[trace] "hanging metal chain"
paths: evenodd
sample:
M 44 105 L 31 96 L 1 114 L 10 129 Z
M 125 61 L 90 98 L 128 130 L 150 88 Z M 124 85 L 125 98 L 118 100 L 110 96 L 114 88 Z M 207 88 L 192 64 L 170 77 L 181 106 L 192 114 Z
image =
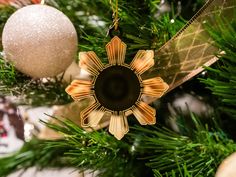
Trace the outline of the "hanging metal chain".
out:
M 110 0 L 110 2 L 112 9 L 113 13 L 112 16 L 113 20 L 112 29 L 113 27 L 116 31 L 118 29 L 119 23 L 118 8 L 118 0 L 116 0 L 115 7 L 114 6 L 112 0 Z
M 113 22 L 111 26 L 109 27 L 108 34 L 111 37 L 117 36 L 121 37 L 122 35 L 122 31 L 120 27 L 119 26 L 119 22 L 120 18 L 119 20 L 118 4 L 118 0 L 116 0 L 115 5 L 114 7 L 114 2 L 113 4 L 112 0 L 110 0 L 110 3 L 112 8 L 113 14 L 112 13 Z

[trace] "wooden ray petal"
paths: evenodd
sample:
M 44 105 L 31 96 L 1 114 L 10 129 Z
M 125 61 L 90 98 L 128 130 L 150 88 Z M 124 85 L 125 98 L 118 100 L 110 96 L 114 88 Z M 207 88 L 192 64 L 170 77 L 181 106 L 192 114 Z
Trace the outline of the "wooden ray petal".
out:
M 80 67 L 88 72 L 94 76 L 96 76 L 100 73 L 98 72 L 103 70 L 103 65 L 101 61 L 93 51 L 88 51 L 90 52 L 80 52 L 79 55 L 79 60 L 80 58 L 79 65 Z
M 122 113 L 123 114 L 115 115 L 113 114 L 111 117 L 109 128 L 109 132 L 115 136 L 115 138 L 117 138 L 119 140 L 123 138 L 125 134 L 127 134 L 129 130 L 128 121 L 127 122 L 127 117 Z
M 156 111 L 155 109 L 151 107 L 147 104 L 143 102 L 138 102 L 134 108 L 133 109 L 133 113 L 134 115 L 141 125 L 151 125 L 156 123 L 156 119 L 155 114 L 156 116 Z
M 233 19 L 233 16 L 236 5 L 235 0 L 209 0 L 191 20 L 170 40 L 164 45 L 159 49 L 155 51 L 155 65 L 147 72 L 143 76 L 143 78 L 149 78 L 159 76 L 169 85 L 169 91 L 175 88 L 193 77 L 199 73 L 204 69 L 203 66 L 209 66 L 214 63 L 218 58 L 214 56 L 220 50 L 213 45 L 214 42 L 208 34 L 205 26 L 206 24 L 213 27 L 219 25 L 216 21 L 216 16 L 220 16 L 224 17 L 224 19 L 229 21 Z M 156 99 L 153 99 L 148 102 L 154 101 Z
M 93 91 L 91 90 L 92 86 L 93 85 L 91 81 L 85 80 L 74 80 L 66 89 L 65 91 L 75 100 L 78 100 L 83 99 L 87 97 L 89 97 L 93 95 Z
M 140 75 L 149 69 L 154 65 L 154 51 L 150 50 L 139 50 L 131 63 L 130 66 L 133 70 L 135 70 L 136 73 Z
M 113 37 L 111 41 L 106 45 L 106 49 L 109 62 L 109 64 L 115 65 L 116 64 L 120 65 L 124 63 L 125 59 L 126 49 L 126 44 L 124 42 L 123 43 L 119 37 L 115 36 L 116 37 Z
M 92 104 L 82 111 L 80 115 L 81 115 L 81 123 L 82 127 L 93 127 L 97 126 L 99 122 L 103 116 L 105 112 L 103 111 L 98 111 L 100 106 L 100 105 L 94 98 L 94 102 L 93 100 Z M 97 118 L 97 120 L 94 119 Z M 97 117 L 92 117 L 95 116 Z
M 153 78 L 145 80 L 142 81 L 143 85 L 143 87 L 144 87 L 142 92 L 144 92 L 142 93 L 148 96 L 159 98 L 167 91 L 169 87 L 168 84 L 163 81 L 162 78 L 158 77 L 154 77 L 156 78 Z
M 104 107 L 99 107 L 101 108 L 96 108 L 96 110 L 93 110 L 84 117 L 82 118 L 83 122 L 83 126 L 90 127 L 97 127 L 99 123 L 104 116 L 106 114 L 105 109 Z

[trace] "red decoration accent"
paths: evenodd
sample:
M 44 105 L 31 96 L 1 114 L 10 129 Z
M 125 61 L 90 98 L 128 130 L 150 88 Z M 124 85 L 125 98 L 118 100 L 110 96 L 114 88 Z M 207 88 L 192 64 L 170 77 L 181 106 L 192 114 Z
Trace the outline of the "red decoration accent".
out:
M 22 4 L 24 1 L 24 0 L 0 0 L 0 5 L 11 5 L 11 3 L 17 3 L 18 5 L 18 3 Z M 41 0 L 31 0 L 31 3 L 36 4 L 40 4 L 41 2 Z M 30 2 L 26 0 L 25 1 L 26 5 L 27 4 Z
M 32 2 L 32 3 L 36 4 L 40 4 L 41 2 L 41 0 L 31 0 Z
M 7 136 L 7 132 L 3 125 L 0 124 L 0 138 L 8 137 Z
M 0 0 L 0 5 L 5 5 L 9 4 L 9 0 Z

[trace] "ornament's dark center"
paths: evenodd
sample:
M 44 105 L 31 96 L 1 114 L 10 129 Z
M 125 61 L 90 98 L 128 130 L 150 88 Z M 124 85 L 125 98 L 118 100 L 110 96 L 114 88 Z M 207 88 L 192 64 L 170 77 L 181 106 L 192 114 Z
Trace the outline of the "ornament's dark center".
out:
M 139 98 L 140 92 L 141 86 L 140 88 L 140 83 L 138 78 L 134 72 L 128 68 L 123 66 L 112 66 L 103 70 L 98 76 L 95 82 L 95 86 L 94 88 L 96 96 L 101 105 L 110 110 L 116 111 L 120 111 L 125 110 L 129 108 L 133 105 L 134 105 L 138 98 Z

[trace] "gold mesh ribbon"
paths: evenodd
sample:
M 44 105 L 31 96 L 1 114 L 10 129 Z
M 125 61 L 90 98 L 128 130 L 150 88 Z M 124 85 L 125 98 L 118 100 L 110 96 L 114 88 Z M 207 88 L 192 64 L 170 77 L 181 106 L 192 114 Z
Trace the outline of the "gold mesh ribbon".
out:
M 154 76 L 158 76 L 162 77 L 169 86 L 169 91 L 175 88 L 185 82 L 199 73 L 203 70 L 203 66 L 209 66 L 219 59 L 213 55 L 220 51 L 219 49 L 213 46 L 213 42 L 212 40 L 206 31 L 204 24 L 207 23 L 214 27 L 217 23 L 216 16 L 223 16 L 229 20 L 233 18 L 233 13 L 236 5 L 235 0 L 209 0 L 191 20 L 170 40 L 163 46 L 159 49 L 155 51 L 155 65 L 149 71 L 145 73 L 144 77 L 149 78 Z M 149 102 L 154 101 L 154 98 L 150 98 Z

